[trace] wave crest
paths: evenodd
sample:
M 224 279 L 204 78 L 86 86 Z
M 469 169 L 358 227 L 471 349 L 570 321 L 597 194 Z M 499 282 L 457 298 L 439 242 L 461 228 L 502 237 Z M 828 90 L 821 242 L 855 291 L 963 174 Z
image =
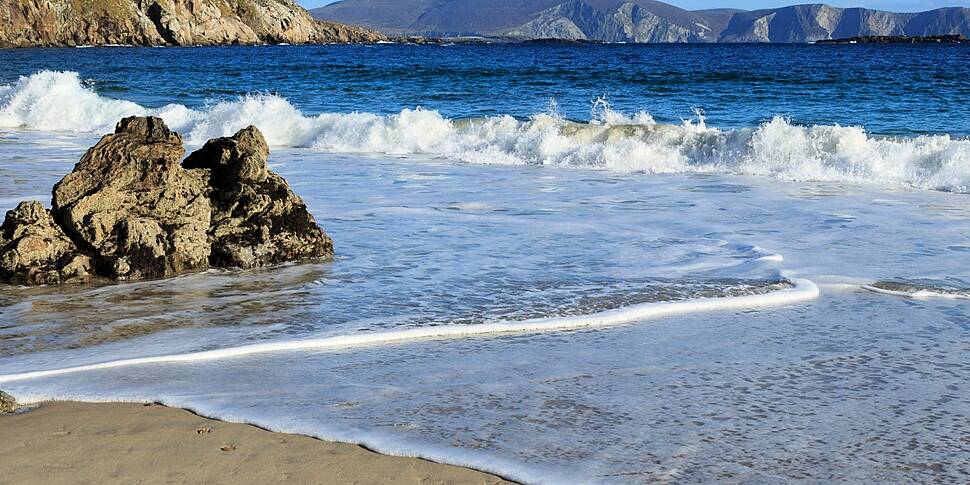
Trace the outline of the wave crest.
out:
M 702 115 L 678 125 L 657 125 L 647 112 L 628 117 L 611 109 L 605 101 L 594 102 L 593 119 L 589 124 L 566 121 L 555 112 L 534 115 L 525 121 L 505 115 L 452 121 L 435 111 L 416 108 L 389 115 L 361 113 L 306 115 L 282 97 L 268 94 L 248 95 L 195 110 L 176 103 L 152 110 L 128 101 L 104 98 L 82 83 L 77 73 L 42 71 L 0 88 L 0 127 L 99 133 L 109 131 L 120 117 L 151 114 L 162 117 L 172 128 L 183 133 L 190 144 L 200 144 L 212 137 L 229 135 L 252 123 L 261 129 L 271 145 L 304 148 L 336 153 L 370 153 L 442 157 L 477 164 L 532 164 L 604 169 L 624 172 L 677 173 L 690 172 L 759 175 L 799 181 L 820 181 L 900 185 L 965 193 L 970 192 L 970 140 L 941 135 L 893 138 L 872 136 L 860 127 L 827 125 L 799 126 L 780 116 L 755 128 L 724 130 L 708 126 Z

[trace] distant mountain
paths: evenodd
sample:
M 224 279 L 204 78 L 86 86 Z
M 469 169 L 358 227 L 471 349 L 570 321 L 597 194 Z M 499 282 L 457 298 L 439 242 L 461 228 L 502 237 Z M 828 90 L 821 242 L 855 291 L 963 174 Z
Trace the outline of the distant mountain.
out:
M 970 36 L 970 8 L 945 8 L 919 13 L 897 13 L 858 8 L 837 8 L 822 4 L 801 5 L 753 11 L 722 9 L 689 11 L 655 0 L 343 0 L 311 11 L 315 18 L 371 27 L 388 34 L 411 34 L 443 37 L 465 35 L 474 35 L 526 39 L 550 38 L 615 42 L 809 42 L 834 38 L 883 35 L 906 35 L 917 36 L 955 34 Z
M 706 14 L 688 11 L 663 3 L 651 0 L 570 0 L 541 11 L 525 24 L 495 32 L 500 35 L 516 38 L 561 38 L 599 40 L 613 42 L 716 42 L 719 29 L 723 28 L 723 22 L 713 22 L 714 13 L 709 20 Z
M 721 42 L 810 42 L 824 39 L 869 36 L 898 35 L 923 36 L 931 35 L 960 34 L 970 37 L 970 8 L 945 8 L 919 13 L 896 13 L 859 8 L 842 9 L 819 4 L 736 13 L 719 36 Z

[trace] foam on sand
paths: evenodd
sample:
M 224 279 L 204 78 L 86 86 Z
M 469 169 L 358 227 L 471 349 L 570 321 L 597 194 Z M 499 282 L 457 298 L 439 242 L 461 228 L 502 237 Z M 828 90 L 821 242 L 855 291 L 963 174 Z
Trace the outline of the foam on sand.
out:
M 646 111 L 630 117 L 613 110 L 604 101 L 595 102 L 588 124 L 565 120 L 552 110 L 523 119 L 506 116 L 451 120 L 430 109 L 405 109 L 396 114 L 342 113 L 305 114 L 282 97 L 266 94 L 246 95 L 197 110 L 173 103 L 153 110 L 127 101 L 104 98 L 82 83 L 77 73 L 42 71 L 0 88 L 0 127 L 100 133 L 109 132 L 120 117 L 151 114 L 162 117 L 170 127 L 182 133 L 190 144 L 200 144 L 211 138 L 230 135 L 250 124 L 258 126 L 271 145 L 306 148 L 333 153 L 366 153 L 441 157 L 476 164 L 547 165 L 648 173 L 723 173 L 767 176 L 800 181 L 821 181 L 900 185 L 957 192 L 970 192 L 970 140 L 941 135 L 906 137 L 882 137 L 868 134 L 863 127 L 828 125 L 800 126 L 780 116 L 753 128 L 724 130 L 709 126 L 701 114 L 678 125 L 658 125 Z
M 74 373 L 146 364 L 183 363 L 225 359 L 263 353 L 356 348 L 367 346 L 436 339 L 454 339 L 478 336 L 548 332 L 607 327 L 663 317 L 701 312 L 724 310 L 745 310 L 793 304 L 818 298 L 819 290 L 815 284 L 805 279 L 793 279 L 792 287 L 765 294 L 717 298 L 708 298 L 671 302 L 655 302 L 629 306 L 588 315 L 553 318 L 543 318 L 514 322 L 509 321 L 470 325 L 452 325 L 416 328 L 404 330 L 346 335 L 315 339 L 274 342 L 184 354 L 136 358 L 72 367 L 4 375 L 0 375 L 0 383 L 55 376 Z

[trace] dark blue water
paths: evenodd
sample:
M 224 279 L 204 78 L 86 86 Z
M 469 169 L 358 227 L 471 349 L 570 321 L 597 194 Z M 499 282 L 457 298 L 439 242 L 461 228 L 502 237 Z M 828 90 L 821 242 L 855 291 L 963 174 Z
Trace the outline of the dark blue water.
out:
M 506 113 L 520 118 L 546 111 L 552 98 L 563 115 L 575 120 L 589 120 L 592 101 L 603 96 L 620 112 L 648 111 L 662 124 L 692 117 L 694 108 L 703 109 L 711 124 L 724 128 L 752 126 L 781 114 L 800 124 L 833 124 L 865 126 L 871 133 L 912 135 L 926 133 L 970 135 L 970 47 L 914 45 L 836 46 L 790 45 L 626 45 L 558 46 L 513 45 L 423 46 L 384 45 L 378 46 L 268 46 L 262 47 L 33 49 L 0 51 L 0 85 L 44 69 L 77 71 L 99 93 L 153 107 L 174 103 L 194 107 L 248 93 L 265 92 L 280 94 L 306 113 L 366 111 L 376 113 L 394 113 L 418 106 L 434 109 L 453 119 Z

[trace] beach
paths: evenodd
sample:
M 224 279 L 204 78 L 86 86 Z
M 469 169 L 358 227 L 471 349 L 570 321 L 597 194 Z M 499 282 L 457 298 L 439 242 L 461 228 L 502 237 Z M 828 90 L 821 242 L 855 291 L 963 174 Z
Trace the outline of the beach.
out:
M 970 50 L 954 45 L 462 45 L 292 46 L 0 50 L 0 148 L 0 212 L 8 211 L 0 268 L 17 263 L 0 289 L 0 389 L 38 410 L 0 418 L 0 484 L 44 481 L 135 482 L 143 469 L 146 481 L 203 482 L 310 482 L 389 483 L 510 480 L 537 485 L 663 483 L 963 483 L 970 474 L 970 358 L 970 113 L 953 100 L 970 99 Z M 292 244 L 303 234 L 317 244 Z
M 46 484 L 119 483 L 195 483 L 218 484 L 258 483 L 371 484 L 510 484 L 500 477 L 460 467 L 438 464 L 423 459 L 380 455 L 357 445 L 324 441 L 304 436 L 271 432 L 248 424 L 229 423 L 205 418 L 188 411 L 154 404 L 113 403 L 46 402 L 31 410 L 0 416 L 0 484 L 36 483 L 40 476 Z

